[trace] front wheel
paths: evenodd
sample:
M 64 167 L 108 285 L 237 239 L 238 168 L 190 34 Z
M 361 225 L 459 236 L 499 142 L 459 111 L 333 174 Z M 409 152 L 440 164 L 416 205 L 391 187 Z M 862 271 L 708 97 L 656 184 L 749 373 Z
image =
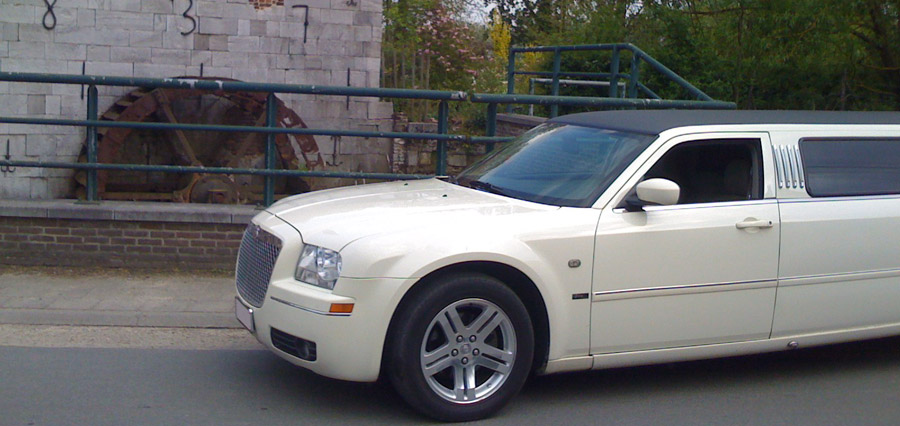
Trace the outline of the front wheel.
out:
M 401 308 L 387 347 L 391 382 L 407 402 L 422 413 L 440 420 L 453 421 L 474 420 L 488 416 L 501 408 L 520 390 L 528 375 L 532 363 L 534 342 L 532 326 L 527 310 L 515 293 L 500 281 L 488 276 L 477 274 L 463 274 L 446 277 L 431 283 Z

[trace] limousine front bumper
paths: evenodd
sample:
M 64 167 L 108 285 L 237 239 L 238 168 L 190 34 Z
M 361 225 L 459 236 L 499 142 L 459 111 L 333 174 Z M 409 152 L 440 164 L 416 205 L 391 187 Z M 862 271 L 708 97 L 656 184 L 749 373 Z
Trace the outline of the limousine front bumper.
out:
M 328 377 L 354 381 L 376 381 L 380 372 L 382 352 L 387 331 L 393 309 L 387 309 L 398 288 L 408 284 L 407 280 L 386 278 L 372 279 L 340 278 L 336 286 L 339 291 L 325 290 L 293 279 L 293 271 L 303 243 L 297 231 L 274 216 L 260 224 L 251 223 L 244 235 L 240 249 L 236 275 L 237 296 L 235 306 L 235 314 L 241 322 L 263 345 L 291 363 Z

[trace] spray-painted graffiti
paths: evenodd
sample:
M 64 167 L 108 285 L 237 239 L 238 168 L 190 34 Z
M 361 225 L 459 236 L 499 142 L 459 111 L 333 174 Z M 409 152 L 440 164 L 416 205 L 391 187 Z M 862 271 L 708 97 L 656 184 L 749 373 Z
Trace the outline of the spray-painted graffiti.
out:
M 274 6 L 284 6 L 284 0 L 248 0 L 257 10 L 262 9 L 268 8 Z

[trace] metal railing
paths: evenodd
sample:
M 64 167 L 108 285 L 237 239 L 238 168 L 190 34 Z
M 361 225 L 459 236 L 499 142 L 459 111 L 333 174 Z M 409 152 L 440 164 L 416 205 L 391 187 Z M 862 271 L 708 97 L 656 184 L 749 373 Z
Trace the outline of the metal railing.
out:
M 640 81 L 640 68 L 642 61 L 685 90 L 699 101 L 714 101 L 712 98 L 646 53 L 634 45 L 627 43 L 612 44 L 522 47 L 512 47 L 509 52 L 507 74 L 507 94 L 515 94 L 515 76 L 520 75 L 547 78 L 551 80 L 551 96 L 558 96 L 561 77 L 596 79 L 608 82 L 609 98 L 619 98 L 619 79 L 627 79 L 624 96 L 635 100 L 640 92 L 652 99 L 662 99 Z M 609 72 L 574 72 L 560 70 L 562 53 L 579 51 L 611 51 Z M 516 56 L 528 52 L 553 52 L 552 71 L 517 71 L 516 66 Z M 621 52 L 630 52 L 631 56 L 630 73 L 624 73 L 620 71 Z M 550 110 L 550 117 L 558 116 L 558 104 L 553 104 Z M 512 112 L 512 105 L 507 105 L 507 112 Z M 685 105 L 678 108 L 688 108 L 691 106 Z M 690 101 L 670 101 L 674 102 L 692 102 Z
M 276 169 L 275 136 L 282 134 L 437 140 L 436 176 L 445 175 L 447 171 L 448 142 L 483 143 L 490 151 L 495 143 L 507 141 L 512 138 L 496 136 L 496 123 L 499 104 L 512 104 L 617 108 L 667 108 L 734 109 L 734 103 L 709 100 L 691 101 L 675 101 L 656 99 L 599 98 L 502 94 L 470 94 L 458 91 L 447 91 L 256 83 L 225 80 L 204 80 L 181 78 L 148 78 L 0 72 L 0 80 L 9 82 L 82 85 L 87 86 L 87 115 L 84 120 L 56 118 L 0 117 L 0 123 L 34 125 L 78 126 L 86 128 L 86 162 L 55 162 L 0 159 L 0 166 L 12 167 L 60 168 L 86 171 L 85 197 L 88 202 L 99 202 L 98 171 L 125 171 L 253 175 L 264 176 L 263 205 L 270 205 L 274 200 L 274 177 L 280 176 L 399 180 L 427 178 L 434 175 L 355 172 L 315 171 Z M 265 168 L 248 168 L 98 163 L 98 128 L 125 128 L 159 130 L 253 132 L 265 134 Z M 259 92 L 267 94 L 265 126 L 166 123 L 99 120 L 97 86 L 189 89 L 231 92 Z M 361 97 L 421 99 L 439 102 L 437 133 L 393 132 L 277 127 L 275 93 Z M 486 127 L 484 136 L 449 134 L 449 102 L 468 102 L 486 104 Z
M 583 80 L 559 79 L 557 84 L 568 86 L 599 87 L 608 87 L 611 83 L 608 81 Z M 536 84 L 553 84 L 553 79 L 547 78 L 537 78 L 533 77 L 529 79 L 529 86 L 528 95 L 535 95 L 535 90 Z M 530 105 L 528 111 L 528 115 L 534 116 L 534 105 Z M 626 86 L 624 82 L 618 82 L 620 89 L 624 89 Z

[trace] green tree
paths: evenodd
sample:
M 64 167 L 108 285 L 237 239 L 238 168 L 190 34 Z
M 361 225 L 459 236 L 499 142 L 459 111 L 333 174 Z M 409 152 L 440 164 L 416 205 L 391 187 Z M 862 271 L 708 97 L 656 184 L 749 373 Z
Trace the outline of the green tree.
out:
M 386 0 L 384 5 L 385 29 L 383 49 L 383 86 L 398 88 L 448 90 L 471 90 L 488 60 L 490 47 L 487 27 L 467 22 L 462 16 L 465 11 L 465 0 Z M 400 101 L 395 104 L 414 119 L 424 119 L 434 110 L 430 103 L 421 101 Z
M 900 109 L 900 0 L 851 0 L 843 2 L 832 0 L 837 3 L 836 9 L 841 11 L 848 19 L 849 33 L 861 44 L 856 58 L 861 69 L 856 73 L 855 86 L 866 94 L 860 96 L 889 105 L 893 109 Z
M 900 109 L 900 0 L 605 0 L 585 2 L 558 0 L 500 0 L 493 2 L 504 19 L 511 24 L 513 44 L 550 45 L 632 42 L 715 98 L 737 102 L 740 108 L 853 109 Z M 563 56 L 563 69 L 570 71 L 604 71 L 609 69 L 609 53 L 585 53 Z M 665 98 L 687 98 L 683 89 L 644 68 L 640 79 Z M 603 95 L 602 91 L 581 90 L 569 93 Z M 550 70 L 549 54 L 541 65 L 544 70 Z

